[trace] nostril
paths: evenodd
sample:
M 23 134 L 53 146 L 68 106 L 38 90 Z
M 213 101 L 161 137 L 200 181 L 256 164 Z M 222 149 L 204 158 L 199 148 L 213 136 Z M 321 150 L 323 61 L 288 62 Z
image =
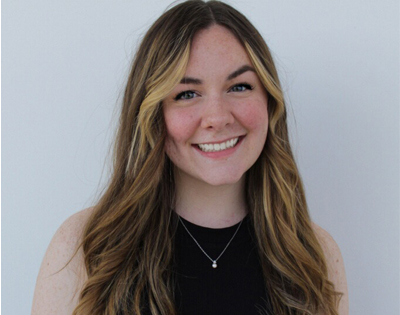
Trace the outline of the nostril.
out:
M 214 108 L 213 110 L 204 113 L 201 124 L 203 128 L 212 129 L 220 129 L 234 123 L 234 117 L 232 112 L 227 108 Z

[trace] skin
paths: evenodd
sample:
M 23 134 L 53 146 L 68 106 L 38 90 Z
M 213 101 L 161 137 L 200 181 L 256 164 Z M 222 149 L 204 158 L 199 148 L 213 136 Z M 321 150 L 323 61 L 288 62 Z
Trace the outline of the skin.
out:
M 338 313 L 340 315 L 349 315 L 349 300 L 348 293 L 347 282 L 344 263 L 339 246 L 337 244 L 330 234 L 319 226 L 314 223 L 312 225 L 317 238 L 320 243 L 324 253 L 327 263 L 329 280 L 335 285 L 335 290 L 342 293 L 343 295 L 339 302 Z M 324 315 L 324 312 L 319 312 L 318 315 Z
M 175 172 L 177 187 L 177 198 L 176 211 L 186 219 L 199 225 L 217 228 L 230 226 L 240 221 L 246 214 L 244 195 L 244 186 L 245 174 L 258 158 L 263 148 L 267 136 L 268 124 L 267 99 L 266 92 L 253 68 L 246 51 L 229 30 L 220 26 L 214 26 L 200 31 L 194 37 L 185 78 L 163 102 L 163 111 L 167 129 L 166 152 L 176 167 Z M 213 144 L 240 137 L 236 147 L 217 152 L 204 152 L 199 149 L 198 144 Z
M 81 249 L 78 251 L 77 255 L 73 256 L 81 239 L 81 234 L 85 224 L 90 216 L 92 209 L 85 209 L 66 220 L 57 231 L 50 243 L 42 263 L 36 283 L 32 308 L 32 315 L 48 315 L 52 314 L 65 315 L 71 315 L 78 302 L 78 298 L 84 282 L 87 278 L 85 269 L 84 268 L 83 253 Z
M 232 79 L 228 80 L 229 75 L 246 65 L 251 65 L 245 52 L 233 35 L 227 30 L 217 25 L 197 33 L 194 39 L 188 67 L 185 77 L 200 79 L 202 84 L 179 84 L 163 103 L 163 107 L 168 136 L 166 143 L 166 152 L 176 166 L 177 200 L 176 211 L 186 219 L 199 225 L 216 228 L 230 226 L 240 221 L 247 213 L 243 196 L 245 173 L 258 157 L 267 136 L 268 121 L 267 98 L 255 73 L 249 69 Z M 42 263 L 36 285 L 31 315 L 70 315 L 77 304 L 79 294 L 87 277 L 81 249 L 73 256 L 81 238 L 82 231 L 93 209 L 91 208 L 77 213 L 65 221 L 52 239 Z M 335 286 L 336 290 L 344 294 L 339 305 L 339 315 L 348 315 L 348 294 L 343 260 L 339 248 L 331 236 L 317 225 L 313 224 L 314 231 L 324 251 L 327 262 L 329 278 Z M 192 144 L 218 142 L 237 136 L 243 136 L 237 148 L 226 153 L 203 154 Z M 243 81 L 252 86 L 251 90 L 239 86 Z M 180 94 L 190 89 L 193 93 Z M 175 98 L 181 94 L 180 100 Z M 321 311 L 318 315 L 324 315 Z

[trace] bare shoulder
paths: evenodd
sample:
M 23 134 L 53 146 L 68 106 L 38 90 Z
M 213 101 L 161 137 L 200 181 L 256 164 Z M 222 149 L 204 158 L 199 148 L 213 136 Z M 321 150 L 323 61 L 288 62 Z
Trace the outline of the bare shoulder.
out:
M 41 265 L 36 284 L 32 308 L 32 315 L 60 314 L 61 315 L 66 314 L 70 315 L 78 302 L 79 293 L 86 278 L 86 274 L 84 266 L 82 249 L 77 250 L 82 238 L 82 233 L 86 223 L 94 209 L 88 208 L 77 213 L 68 218 L 60 227 L 52 238 Z
M 342 293 L 343 295 L 340 301 L 339 308 L 339 315 L 349 315 L 349 305 L 347 283 L 344 264 L 343 258 L 339 247 L 331 235 L 325 230 L 316 224 L 312 223 L 313 228 L 316 235 L 324 252 L 327 263 L 329 277 L 335 286 L 335 290 Z

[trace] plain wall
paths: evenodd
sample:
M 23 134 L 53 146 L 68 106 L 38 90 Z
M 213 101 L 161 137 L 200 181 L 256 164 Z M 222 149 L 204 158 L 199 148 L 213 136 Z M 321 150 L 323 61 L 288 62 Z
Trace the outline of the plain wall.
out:
M 306 1 L 238 0 L 229 2 L 249 17 L 265 38 L 275 57 L 287 99 L 292 142 L 306 188 L 312 219 L 331 233 L 341 248 L 346 267 L 350 296 L 350 314 L 374 314 L 399 315 L 399 303 L 399 0 Z M 145 31 L 171 2 L 163 0 L 131 1 L 102 1 L 4 0 L 2 4 L 2 140 L 3 144 L 2 171 L 2 311 L 6 314 L 29 314 L 31 306 L 36 277 L 44 254 L 53 234 L 64 220 L 77 211 L 92 204 L 101 182 L 108 177 L 104 162 L 114 131 L 115 109 L 118 105 L 134 50 Z

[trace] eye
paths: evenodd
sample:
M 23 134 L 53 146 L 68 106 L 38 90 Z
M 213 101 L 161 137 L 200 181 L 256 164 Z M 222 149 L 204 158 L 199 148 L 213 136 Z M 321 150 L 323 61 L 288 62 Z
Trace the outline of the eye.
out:
M 228 91 L 235 92 L 243 92 L 247 90 L 252 90 L 253 88 L 252 86 L 246 83 L 240 83 L 235 85 Z
M 176 100 L 187 100 L 195 98 L 197 96 L 196 92 L 192 91 L 193 90 L 188 90 L 180 93 L 173 99 Z

